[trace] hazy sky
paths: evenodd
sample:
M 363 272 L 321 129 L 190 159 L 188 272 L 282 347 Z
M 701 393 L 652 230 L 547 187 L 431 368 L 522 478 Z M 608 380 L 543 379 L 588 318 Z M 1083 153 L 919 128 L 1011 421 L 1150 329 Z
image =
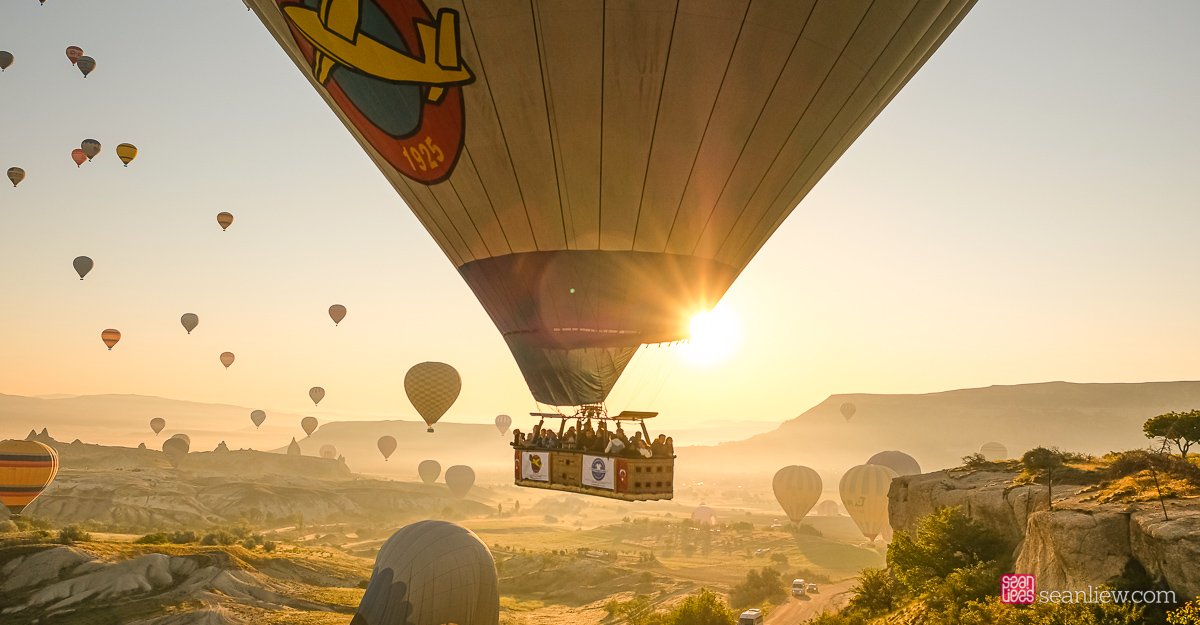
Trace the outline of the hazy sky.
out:
M 535 407 L 498 332 L 459 276 L 367 157 L 255 17 L 238 0 L 4 0 L 0 5 L 0 48 L 15 53 L 16 64 L 0 76 L 0 169 L 21 165 L 29 177 L 18 189 L 0 187 L 0 271 L 5 337 L 0 346 L 0 392 L 14 395 L 135 393 L 329 415 L 412 415 L 401 384 L 407 367 L 424 360 L 449 361 L 463 374 L 463 393 L 446 420 L 481 421 Z M 741 344 L 726 361 L 703 369 L 662 348 L 638 356 L 612 395 L 610 407 L 659 410 L 666 425 L 731 419 L 783 420 L 836 392 L 903 393 L 1045 380 L 1118 381 L 1197 379 L 1200 181 L 1200 42 L 1194 37 L 1200 2 L 983 1 L 783 225 L 722 301 L 741 323 Z M 63 55 L 67 45 L 80 45 L 100 66 L 86 81 Z M 86 137 L 104 143 L 103 155 L 77 170 L 68 155 Z M 142 150 L 132 167 L 122 168 L 112 149 L 127 140 Z M 96 270 L 80 283 L 70 261 L 81 253 L 95 258 Z M 98 334 L 110 326 L 125 333 L 116 350 L 105 351 Z M 324 311 L 335 302 L 350 308 L 346 321 L 335 329 Z M 189 337 L 177 322 L 184 311 L 200 314 L 200 328 Z M 329 391 L 320 409 L 312 410 L 306 390 L 316 384 Z M 236 223 L 223 234 L 214 219 L 222 209 L 235 213 Z M 238 356 L 229 372 L 217 360 L 227 349 Z

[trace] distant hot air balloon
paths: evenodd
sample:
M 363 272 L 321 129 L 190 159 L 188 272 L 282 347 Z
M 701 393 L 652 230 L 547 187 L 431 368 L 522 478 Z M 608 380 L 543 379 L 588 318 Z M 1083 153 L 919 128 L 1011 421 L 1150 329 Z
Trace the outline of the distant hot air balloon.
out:
M 873 541 L 889 523 L 888 514 L 888 493 L 892 480 L 898 476 L 895 471 L 885 466 L 868 464 L 854 467 L 848 470 L 840 481 L 839 488 L 843 505 L 864 536 Z
M 59 466 L 58 454 L 53 448 L 40 442 L 29 440 L 5 440 L 0 443 L 0 503 L 8 509 L 12 515 L 20 515 L 25 508 L 44 492 L 56 476 Z
M 320 447 L 319 452 L 320 457 L 326 459 L 337 459 L 337 452 L 336 447 L 330 444 L 325 444 Z
M 181 437 L 172 437 L 165 441 L 162 446 L 162 451 L 172 463 L 177 465 L 190 451 L 190 441 Z
M 796 465 L 781 468 L 773 477 L 773 491 L 777 500 L 791 521 L 798 523 L 802 521 L 816 503 L 822 493 L 823 487 L 822 480 L 816 471 L 808 467 Z
M 318 420 L 313 417 L 309 416 L 302 418 L 301 423 L 302 428 L 306 433 L 307 435 L 311 435 L 318 427 Z
M 435 483 L 441 472 L 441 465 L 435 460 L 428 459 L 421 462 L 418 466 L 418 473 L 422 481 L 427 484 Z
M 692 512 L 691 519 L 694 523 L 704 526 L 715 526 L 718 522 L 717 516 L 713 510 L 707 506 L 701 505 Z
M 223 231 L 224 231 L 232 224 L 234 219 L 232 214 L 228 212 L 220 212 L 217 216 L 217 221 Z
M 389 435 L 385 435 L 378 439 L 377 446 L 380 452 L 383 456 L 386 462 L 397 448 L 397 442 L 395 438 Z
M 848 421 L 853 417 L 857 409 L 855 404 L 850 402 L 846 402 L 840 405 L 840 411 L 844 418 Z
M 511 426 L 512 420 L 510 416 L 506 415 L 498 415 L 495 419 L 495 425 L 502 435 L 506 433 Z
M 840 511 L 838 505 L 835 501 L 829 500 L 823 500 L 816 507 L 817 515 L 827 517 L 840 516 Z
M 982 445 L 979 452 L 989 461 L 995 462 L 1004 460 L 1008 458 L 1008 450 L 1003 444 L 996 442 L 989 442 Z
M 166 420 L 160 417 L 155 418 L 151 419 L 150 424 L 151 429 L 157 436 L 166 426 Z
M 74 259 L 72 263 L 73 267 L 79 276 L 81 281 L 93 269 L 94 263 L 92 259 L 86 256 L 79 256 Z
M 903 452 L 892 450 L 877 453 L 867 460 L 866 464 L 880 465 L 888 467 L 901 476 L 912 475 L 916 475 L 922 473 L 919 463 L 911 456 Z
M 294 437 L 288 447 L 286 454 L 290 456 L 298 456 L 302 455 L 300 446 Z
M 173 435 L 172 434 L 171 438 L 176 438 L 184 440 L 190 447 L 192 440 L 191 442 L 190 436 L 185 433 L 177 433 Z
M 379 551 L 369 584 L 351 623 L 355 625 L 429 624 L 496 625 L 499 621 L 499 592 L 494 560 L 483 541 L 468 529 L 446 521 L 425 520 L 403 527 L 384 543 Z
M 454 403 L 461 391 L 461 379 L 457 371 L 450 365 L 438 362 L 424 362 L 411 367 L 405 377 L 404 384 L 407 395 L 411 402 L 428 426 L 427 432 L 434 432 L 432 425 L 437 422 Z
M 182 325 L 189 335 L 198 325 L 199 321 L 198 315 L 191 313 L 186 313 L 181 316 L 180 320 Z
M 84 55 L 84 51 L 79 46 L 68 46 L 66 49 L 66 55 L 72 65 L 76 65 L 79 59 Z
M 101 143 L 94 139 L 87 139 L 81 142 L 81 148 L 89 160 L 91 160 L 101 152 L 102 148 Z
M 345 317 L 348 311 L 344 305 L 336 304 L 329 307 L 328 312 L 331 319 L 335 322 L 335 326 L 339 324 Z
M 445 481 L 450 492 L 456 497 L 461 498 L 465 497 L 472 487 L 475 481 L 475 473 L 469 466 L 461 465 L 457 465 L 447 468 L 445 475 Z
M 14 57 L 12 53 L 5 51 L 0 51 L 0 72 L 5 70 L 12 65 L 14 61 Z
M 227 369 L 234 363 L 235 359 L 235 355 L 231 352 L 226 351 L 220 354 L 219 358 L 222 365 Z
M 138 156 L 138 149 L 133 144 L 127 143 L 122 143 L 117 146 L 116 151 L 119 158 L 126 167 Z
M 263 422 L 265 422 L 267 416 L 264 410 L 253 410 L 250 415 L 250 418 L 256 427 L 256 428 L 261 426 Z
M 24 180 L 26 176 L 25 170 L 19 167 L 12 167 L 7 170 L 8 178 L 12 183 L 14 187 Z
M 676 20 L 661 2 L 556 2 L 388 2 L 389 11 L 360 2 L 248 0 L 263 23 L 383 172 L 472 289 L 508 345 L 535 400 L 546 405 L 571 406 L 603 402 L 640 345 L 687 338 L 690 315 L 712 309 L 773 232 L 927 60 L 974 4 L 973 0 L 913 0 L 899 10 L 890 3 L 804 2 L 710 2 L 702 12 L 680 2 Z M 415 45 L 433 46 L 436 32 L 436 63 L 414 61 Z
M 314 403 L 314 405 L 319 405 L 326 393 L 323 387 L 316 386 L 309 389 L 309 397 Z
M 89 56 L 82 56 L 77 59 L 75 64 L 85 78 L 94 71 L 97 65 L 96 60 Z
M 102 341 L 108 348 L 110 350 L 118 343 L 121 338 L 121 333 L 115 329 L 107 329 L 102 331 L 101 336 Z
M 71 155 L 72 159 L 79 168 L 84 162 L 87 162 L 88 158 L 82 148 L 77 148 L 71 151 Z

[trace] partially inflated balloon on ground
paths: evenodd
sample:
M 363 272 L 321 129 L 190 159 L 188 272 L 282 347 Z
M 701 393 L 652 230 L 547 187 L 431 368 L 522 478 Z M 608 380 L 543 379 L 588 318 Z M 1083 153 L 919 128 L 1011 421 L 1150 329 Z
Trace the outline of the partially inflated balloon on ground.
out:
M 432 425 L 440 419 L 456 400 L 461 390 L 461 379 L 457 371 L 450 365 L 439 362 L 424 362 L 414 366 L 407 372 L 404 382 L 406 393 L 411 402 L 428 426 L 427 432 L 434 432 Z
M 56 476 L 59 466 L 58 454 L 54 449 L 40 442 L 27 440 L 5 440 L 0 443 L 0 502 L 14 515 L 20 515 L 25 508 L 44 492 Z
M 261 410 L 253 410 L 250 415 L 251 422 L 257 427 L 255 428 L 260 427 L 266 419 L 266 415 L 265 411 Z
M 191 313 L 186 313 L 181 316 L 180 320 L 181 324 L 189 334 L 198 326 L 199 320 L 198 315 Z
M 815 470 L 805 466 L 794 465 L 781 468 L 773 478 L 773 491 L 777 500 L 792 522 L 801 522 L 818 500 L 823 489 L 822 480 Z
M 13 185 L 15 187 L 26 178 L 26 171 L 19 167 L 12 167 L 7 170 L 7 177 Z
M 326 393 L 322 387 L 312 387 L 309 391 L 309 398 L 313 401 L 314 405 L 319 405 Z
M 988 442 L 981 446 L 980 453 L 989 461 L 995 462 L 1007 459 L 1008 455 L 1007 449 L 1003 444 L 996 442 Z
M 320 457 L 327 459 L 337 459 L 337 451 L 335 446 L 329 444 L 325 444 L 320 447 L 319 452 Z
M 701 505 L 694 510 L 691 516 L 691 520 L 698 525 L 707 526 L 716 526 L 718 522 L 717 514 L 712 509 L 705 505 Z
M 93 269 L 94 263 L 92 259 L 86 256 L 79 256 L 74 259 L 72 263 L 73 267 L 79 276 L 80 280 L 83 280 L 86 275 Z
M 819 516 L 827 517 L 840 516 L 840 511 L 838 505 L 835 501 L 829 500 L 825 500 L 816 505 L 816 511 Z
M 101 336 L 102 341 L 107 347 L 110 350 L 121 340 L 121 333 L 115 329 L 106 329 L 102 331 Z
M 486 545 L 470 530 L 446 521 L 426 520 L 401 528 L 380 547 L 369 584 L 350 625 L 496 625 L 499 621 L 499 592 L 495 563 Z
M 397 448 L 397 442 L 395 438 L 389 435 L 386 435 L 379 438 L 376 445 L 386 461 L 387 461 Z
M 839 489 L 843 505 L 865 538 L 874 540 L 889 523 L 888 512 L 888 493 L 892 480 L 898 477 L 897 473 L 886 466 L 867 464 L 853 467 L 843 476 L 839 485 Z
M 302 418 L 301 423 L 302 428 L 306 433 L 307 435 L 311 435 L 318 427 L 318 420 L 315 418 L 310 416 Z
M 150 426 L 153 432 L 157 435 L 165 428 L 166 424 L 165 418 L 157 417 L 150 420 Z
M 162 448 L 163 452 L 174 464 L 178 464 L 189 452 L 190 448 L 190 442 L 183 438 L 173 437 L 163 442 Z
M 177 433 L 173 435 L 172 434 L 171 438 L 176 438 L 186 441 L 190 447 L 191 441 L 190 436 L 185 433 Z
M 335 326 L 339 324 L 345 317 L 347 313 L 346 307 L 342 305 L 337 304 L 330 306 L 328 312 L 330 317 L 335 322 Z
M 422 481 L 427 484 L 431 484 L 435 483 L 441 473 L 441 467 L 439 462 L 430 459 L 422 461 L 418 466 L 418 473 Z
M 457 497 L 461 498 L 465 497 L 472 487 L 475 481 L 475 473 L 469 466 L 461 465 L 455 465 L 447 469 L 445 475 L 445 479 L 447 486 L 452 494 Z

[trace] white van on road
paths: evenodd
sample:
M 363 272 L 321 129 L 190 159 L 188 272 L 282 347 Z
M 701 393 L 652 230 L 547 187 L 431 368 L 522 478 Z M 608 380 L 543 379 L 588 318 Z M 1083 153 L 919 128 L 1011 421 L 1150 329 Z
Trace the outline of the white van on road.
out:
M 804 579 L 795 579 L 792 583 L 791 593 L 793 597 L 799 597 L 804 595 L 807 589 L 807 585 Z
M 755 608 L 744 611 L 740 616 L 737 625 L 763 625 L 764 621 L 764 618 L 760 609 Z

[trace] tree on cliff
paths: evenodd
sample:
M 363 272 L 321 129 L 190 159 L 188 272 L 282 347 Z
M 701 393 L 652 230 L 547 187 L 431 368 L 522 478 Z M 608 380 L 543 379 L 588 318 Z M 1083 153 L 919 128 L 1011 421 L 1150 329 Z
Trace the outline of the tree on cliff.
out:
M 1180 452 L 1181 457 L 1186 459 L 1190 447 L 1200 441 L 1200 410 L 1193 410 L 1185 413 L 1171 412 L 1153 417 L 1145 422 L 1143 430 L 1147 438 L 1162 438 L 1167 442 L 1174 444 Z
M 1053 509 L 1052 483 L 1054 470 L 1063 468 L 1066 454 L 1054 448 L 1037 447 L 1026 452 L 1022 457 L 1022 463 L 1025 469 L 1031 473 L 1045 476 L 1048 489 L 1048 499 L 1050 508 Z

